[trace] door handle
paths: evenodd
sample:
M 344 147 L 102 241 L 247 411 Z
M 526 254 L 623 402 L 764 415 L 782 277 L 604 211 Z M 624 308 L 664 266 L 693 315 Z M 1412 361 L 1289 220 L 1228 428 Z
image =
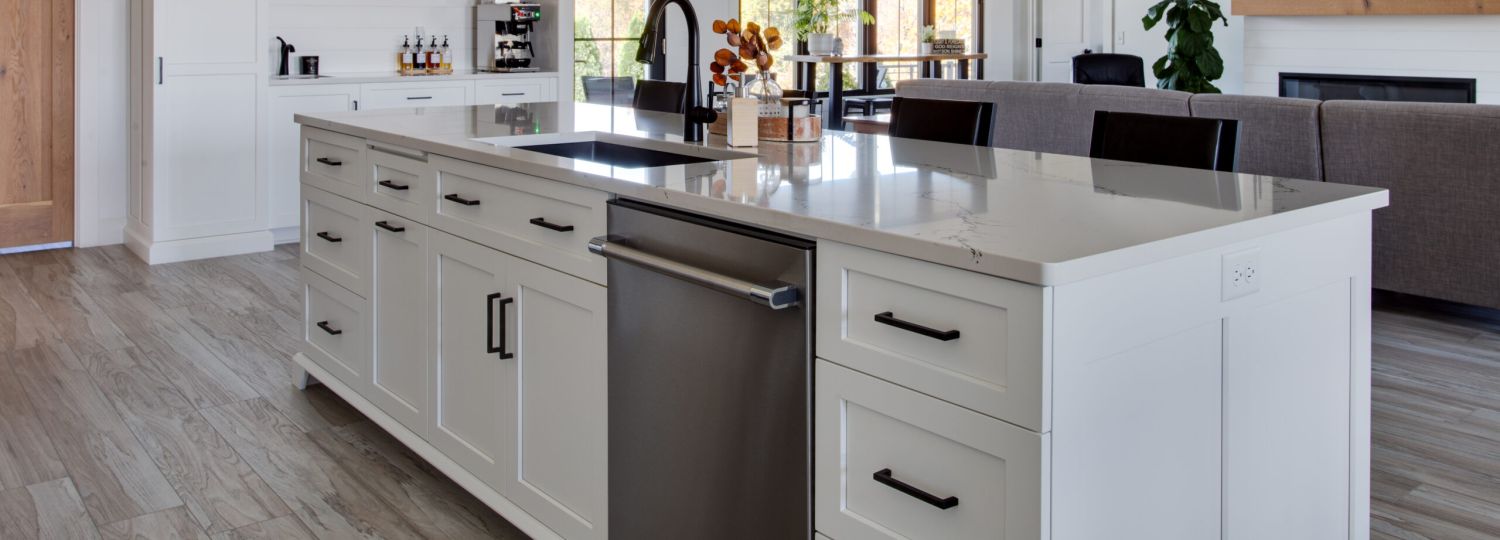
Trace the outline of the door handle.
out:
M 316 162 L 324 164 L 330 166 L 337 167 L 342 166 L 342 162 L 343 161 L 331 158 L 321 157 L 316 159 Z
M 950 496 L 945 498 L 939 497 L 894 478 L 891 469 L 887 468 L 874 473 L 873 477 L 875 481 L 943 510 L 959 505 L 959 499 L 955 496 Z
M 514 92 L 512 93 L 503 93 L 500 95 L 510 97 L 519 96 L 523 96 L 527 94 L 524 92 Z
M 157 57 L 157 85 L 164 85 L 164 57 Z
M 393 181 L 389 180 L 382 180 L 378 182 L 378 186 L 379 185 L 386 188 L 399 191 L 404 191 L 409 189 L 409 185 L 397 183 Z
M 338 243 L 343 241 L 342 237 L 334 236 L 328 232 L 320 232 L 315 234 L 316 236 L 326 241 L 333 243 Z
M 407 228 L 400 226 L 396 226 L 390 225 L 388 221 L 379 221 L 375 223 L 376 226 L 391 232 L 396 233 L 404 232 Z
M 514 298 L 503 298 L 503 293 L 498 292 L 486 295 L 486 352 L 490 354 L 498 353 L 500 359 L 510 359 L 514 357 L 513 353 L 506 352 L 507 347 L 506 340 L 506 306 L 514 302 Z M 497 298 L 500 300 L 498 305 L 499 315 L 499 336 L 497 345 L 495 337 L 495 311 Z
M 545 218 L 539 217 L 529 220 L 529 223 L 538 226 L 559 232 L 570 232 L 574 230 L 574 226 L 570 225 L 561 225 L 548 222 Z
M 672 277 L 695 283 L 752 301 L 775 310 L 796 306 L 800 301 L 800 291 L 796 286 L 782 284 L 762 285 L 753 283 L 688 265 L 610 242 L 604 236 L 590 240 L 588 248 L 591 252 L 604 257 L 629 263 Z
M 466 199 L 457 194 L 448 194 L 444 195 L 444 199 L 453 202 L 467 206 L 476 206 L 480 204 L 480 200 L 476 199 Z
M 429 100 L 434 98 L 431 96 L 409 96 L 405 98 L 408 100 Z
M 942 331 L 931 328 L 899 319 L 894 316 L 893 312 L 888 311 L 874 316 L 876 322 L 884 324 L 942 341 L 950 341 L 958 339 L 961 336 L 959 330 L 950 330 Z
M 316 323 L 316 326 L 323 330 L 330 335 L 334 335 L 335 336 L 340 335 L 344 332 L 340 329 L 333 328 L 328 321 L 323 321 Z

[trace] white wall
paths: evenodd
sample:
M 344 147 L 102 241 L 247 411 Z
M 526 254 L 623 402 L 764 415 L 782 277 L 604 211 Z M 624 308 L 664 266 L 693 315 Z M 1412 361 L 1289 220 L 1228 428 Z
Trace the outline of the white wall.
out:
M 77 0 L 75 13 L 77 29 L 76 34 L 75 79 L 76 93 L 75 136 L 76 141 L 75 244 L 83 247 L 123 243 L 123 230 L 127 217 L 129 146 L 129 3 L 109 0 Z
M 1166 25 L 1165 20 L 1150 31 L 1145 31 L 1141 20 L 1152 5 L 1160 0 L 1113 0 L 1113 17 L 1105 16 L 1114 22 L 1105 30 L 1113 36 L 1101 39 L 1110 43 L 1104 50 L 1113 52 L 1141 56 L 1145 64 L 1147 85 L 1153 87 L 1157 82 L 1151 71 L 1151 65 L 1168 51 L 1168 44 L 1164 37 Z M 1245 73 L 1247 24 L 1247 17 L 1230 16 L 1228 28 L 1221 22 L 1214 26 L 1215 45 L 1223 58 L 1226 67 L 1224 76 L 1214 84 L 1226 93 L 1245 93 L 1246 83 Z M 1226 14 L 1231 10 L 1233 0 L 1219 0 Z
M 1246 17 L 1245 93 L 1261 95 L 1277 95 L 1278 72 L 1286 72 L 1475 78 L 1477 82 L 1479 103 L 1500 104 L 1500 16 L 1329 16 L 1325 17 Z
M 320 56 L 320 73 L 361 73 L 394 71 L 396 58 L 404 35 L 414 36 L 416 27 L 424 27 L 424 45 L 429 44 L 432 36 L 447 36 L 455 56 L 454 67 L 459 70 L 472 70 L 473 0 L 275 0 L 271 3 L 268 33 L 271 37 L 279 36 L 296 46 L 291 72 L 296 73 L 299 66 L 295 56 L 314 55 Z

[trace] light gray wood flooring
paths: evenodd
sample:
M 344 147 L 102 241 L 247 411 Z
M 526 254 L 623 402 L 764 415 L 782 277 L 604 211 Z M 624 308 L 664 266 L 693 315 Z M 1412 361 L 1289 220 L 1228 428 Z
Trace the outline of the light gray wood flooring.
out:
M 381 537 L 388 538 L 521 538 L 525 536 L 321 386 L 302 391 L 293 389 L 290 355 L 297 350 L 300 310 L 294 245 L 268 253 L 149 267 L 118 246 L 0 256 L 0 538 L 158 538 L 269 539 Z M 1458 313 L 1381 301 L 1374 316 L 1374 418 L 1372 539 L 1500 539 L 1500 320 L 1491 313 Z
M 267 253 L 150 267 L 119 246 L 0 256 L 0 539 L 105 539 L 490 538 L 525 539 L 520 532 L 323 387 L 295 390 L 290 355 L 298 349 L 300 310 L 295 245 Z

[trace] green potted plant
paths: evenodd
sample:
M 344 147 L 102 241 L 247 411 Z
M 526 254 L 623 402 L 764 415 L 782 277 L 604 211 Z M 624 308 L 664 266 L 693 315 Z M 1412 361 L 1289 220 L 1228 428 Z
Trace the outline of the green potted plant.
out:
M 833 33 L 844 18 L 853 13 L 840 10 L 839 0 L 801 0 L 796 3 L 794 14 L 794 28 L 798 40 L 807 42 L 809 54 L 822 55 L 832 54 L 838 50 Z M 873 24 L 874 17 L 866 11 L 860 10 L 857 15 L 862 24 Z
M 1226 27 L 1229 21 L 1218 3 L 1208 0 L 1163 0 L 1150 8 L 1142 20 L 1147 31 L 1165 19 L 1168 25 L 1165 37 L 1169 44 L 1168 53 L 1156 61 L 1151 68 L 1160 88 L 1197 93 L 1222 93 L 1212 82 L 1223 76 L 1224 63 L 1220 54 L 1214 46 L 1213 23 L 1221 20 Z
M 933 46 L 937 33 L 934 26 L 928 25 L 919 29 L 919 54 L 924 55 L 928 55 L 932 54 Z

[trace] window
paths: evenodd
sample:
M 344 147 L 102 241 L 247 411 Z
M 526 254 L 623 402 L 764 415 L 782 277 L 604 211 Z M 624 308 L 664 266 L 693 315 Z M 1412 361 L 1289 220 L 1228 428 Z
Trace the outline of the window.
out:
M 739 18 L 742 22 L 749 21 L 756 22 L 764 28 L 776 27 L 782 34 L 784 41 L 782 48 L 772 54 L 777 59 L 770 72 L 774 74 L 778 83 L 790 89 L 796 84 L 795 63 L 781 60 L 787 55 L 795 54 L 796 48 L 793 13 L 795 0 L 740 0 Z M 723 36 L 711 34 L 704 38 L 717 48 L 729 48 Z
M 575 69 L 574 100 L 607 104 L 612 103 L 629 104 L 633 98 L 634 81 L 643 77 L 646 67 L 635 60 L 639 37 L 644 29 L 646 4 L 639 0 L 576 0 L 574 55 Z
M 845 55 L 866 54 L 910 55 L 919 53 L 920 29 L 930 24 L 939 32 L 952 32 L 955 38 L 966 40 L 968 51 L 977 51 L 982 10 L 977 0 L 841 0 L 844 14 L 834 33 L 843 40 Z M 895 62 L 864 67 L 860 64 L 844 64 L 844 88 L 850 95 L 890 92 L 897 81 L 920 77 L 920 65 L 914 62 Z M 740 18 L 780 28 L 789 37 L 796 35 L 792 25 L 792 12 L 796 0 L 740 0 Z M 779 62 L 773 70 L 784 87 L 801 87 L 801 76 L 790 62 Z M 821 91 L 827 91 L 827 63 L 819 66 L 816 87 Z M 869 11 L 875 18 L 874 25 L 861 25 L 856 14 L 859 10 Z M 777 57 L 791 54 L 789 48 L 782 48 Z

